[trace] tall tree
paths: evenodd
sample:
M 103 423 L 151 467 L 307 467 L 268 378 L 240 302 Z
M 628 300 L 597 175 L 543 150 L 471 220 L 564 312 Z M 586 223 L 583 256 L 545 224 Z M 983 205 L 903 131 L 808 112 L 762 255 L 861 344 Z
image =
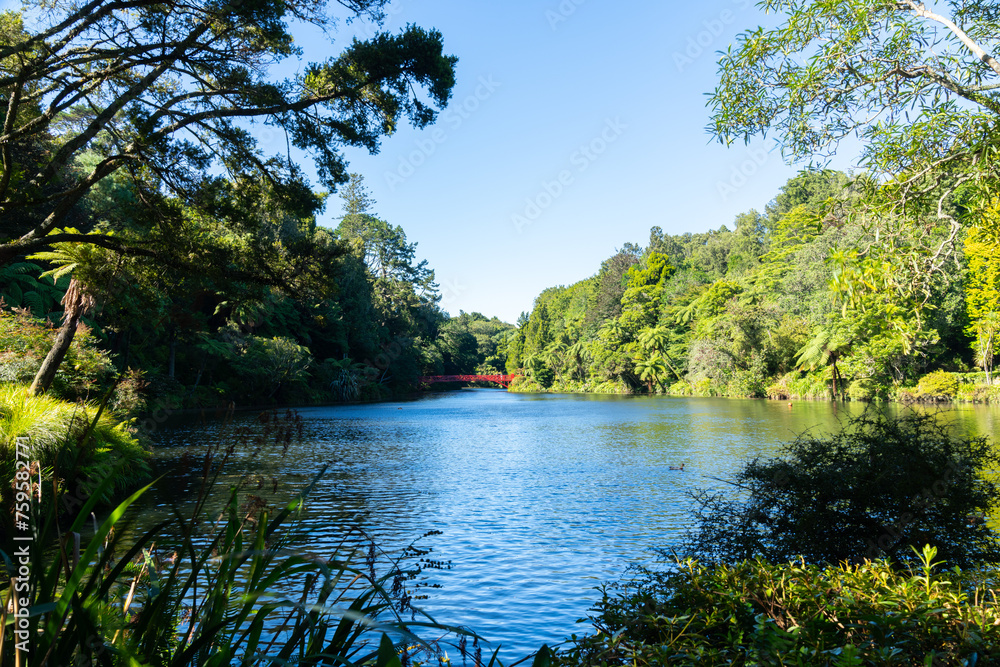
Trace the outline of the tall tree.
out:
M 955 256 L 961 219 L 949 200 L 960 186 L 965 189 L 965 210 L 974 212 L 986 206 L 1000 187 L 1000 161 L 996 157 L 1000 108 L 1000 64 L 994 56 L 1000 24 L 998 3 L 954 0 L 929 5 L 911 0 L 890 3 L 883 0 L 769 0 L 762 4 L 781 17 L 776 27 L 746 31 L 719 61 L 719 83 L 711 96 L 712 117 L 709 128 L 723 144 L 769 133 L 775 136 L 787 159 L 810 160 L 833 153 L 841 140 L 853 135 L 862 141 L 861 163 L 874 178 L 867 180 L 869 206 L 879 213 L 868 224 L 879 225 L 883 239 L 912 223 L 934 218 L 947 230 L 927 246 L 911 246 L 912 256 L 921 258 L 921 274 L 943 273 L 947 262 Z
M 45 11 L 31 14 L 33 24 L 18 31 L 20 18 L 5 13 L 2 32 L 16 36 L 0 44 L 0 99 L 4 115 L 0 144 L 0 215 L 19 214 L 31 220 L 28 232 L 0 240 L 0 264 L 54 242 L 89 242 L 122 251 L 140 252 L 145 239 L 57 232 L 73 210 L 95 186 L 117 172 L 127 173 L 144 203 L 155 208 L 169 194 L 190 205 L 203 204 L 220 170 L 234 181 L 268 181 L 275 189 L 297 190 L 305 183 L 300 171 L 283 156 L 266 157 L 247 129 L 249 123 L 264 123 L 286 134 L 288 142 L 314 157 L 321 182 L 331 190 L 348 179 L 341 148 L 352 145 L 377 151 L 382 135 L 391 134 L 405 115 L 417 128 L 430 124 L 449 97 L 454 83 L 455 58 L 443 54 L 441 33 L 412 26 L 395 35 L 380 33 L 365 41 L 355 40 L 337 56 L 301 67 L 301 74 L 282 81 L 274 78 L 272 66 L 290 57 L 304 55 L 290 34 L 291 23 L 310 23 L 334 35 L 335 20 L 328 1 L 249 2 L 245 0 L 197 0 L 185 3 L 56 0 Z M 387 0 L 337 0 L 351 15 L 379 21 Z M 52 148 L 29 159 L 21 148 L 32 141 L 49 143 Z M 85 166 L 80 156 L 96 149 L 101 159 Z
M 359 215 L 366 214 L 373 210 L 376 203 L 367 187 L 364 183 L 364 177 L 356 173 L 350 173 L 348 181 L 341 190 L 339 194 L 344 203 L 343 205 L 345 216 Z
M 38 395 L 45 393 L 49 389 L 59 367 L 74 338 L 82 317 L 95 305 L 95 300 L 87 285 L 77 278 L 73 277 L 61 302 L 64 308 L 62 323 L 52 347 L 39 368 L 29 390 L 31 394 Z M 40 253 L 31 258 L 44 260 L 55 263 L 57 267 L 41 276 L 50 276 L 54 282 L 64 275 L 69 275 L 79 268 L 85 274 L 89 266 L 99 262 L 100 249 L 90 245 L 81 245 L 71 246 L 67 245 L 55 252 Z

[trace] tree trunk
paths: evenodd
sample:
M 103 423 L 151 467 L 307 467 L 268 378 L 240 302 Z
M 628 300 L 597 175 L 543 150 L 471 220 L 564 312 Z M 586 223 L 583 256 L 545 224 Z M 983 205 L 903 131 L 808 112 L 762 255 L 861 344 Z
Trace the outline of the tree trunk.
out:
M 176 339 L 172 334 L 168 349 L 167 376 L 171 378 L 175 377 L 176 344 Z
M 78 308 L 76 313 L 65 319 L 53 345 L 36 375 L 29 391 L 33 395 L 40 395 L 46 392 L 50 386 L 61 363 L 74 338 L 82 312 Z
M 836 361 L 835 357 L 832 362 L 832 376 L 833 396 L 833 400 L 836 401 L 838 400 L 838 378 L 839 374 L 837 368 Z

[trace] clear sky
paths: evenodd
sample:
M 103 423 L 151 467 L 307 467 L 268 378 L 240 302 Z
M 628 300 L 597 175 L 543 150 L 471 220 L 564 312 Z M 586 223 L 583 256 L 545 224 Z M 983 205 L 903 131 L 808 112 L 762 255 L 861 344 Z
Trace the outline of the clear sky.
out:
M 613 3 L 599 0 L 510 0 L 504 3 L 450 0 L 396 0 L 389 7 L 388 29 L 395 30 L 410 23 L 442 31 L 447 52 L 460 57 L 451 105 L 433 127 L 418 132 L 407 127 L 385 141 L 378 155 L 349 151 L 351 170 L 363 175 L 377 203 L 375 214 L 403 228 L 435 272 L 443 294 L 442 308 L 452 313 L 477 311 L 513 322 L 545 287 L 571 284 L 596 273 L 601 263 L 626 242 L 646 244 L 652 225 L 671 233 L 699 232 L 731 223 L 738 213 L 765 205 L 801 166 L 788 166 L 764 139 L 747 146 L 722 147 L 707 134 L 706 94 L 714 87 L 717 52 L 732 43 L 737 33 L 768 20 L 750 0 L 706 0 L 698 3 L 638 2 Z M 321 224 L 335 226 L 341 200 L 332 199 Z M 315 45 L 310 39 L 303 44 L 311 53 Z

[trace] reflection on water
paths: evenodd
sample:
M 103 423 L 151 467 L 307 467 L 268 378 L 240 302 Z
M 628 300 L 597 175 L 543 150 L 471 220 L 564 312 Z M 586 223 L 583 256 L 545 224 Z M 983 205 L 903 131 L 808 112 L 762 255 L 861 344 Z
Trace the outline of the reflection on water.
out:
M 469 626 L 502 649 L 507 662 L 587 628 L 574 624 L 599 597 L 595 587 L 620 575 L 628 563 L 648 559 L 651 547 L 669 547 L 690 522 L 688 491 L 718 484 L 749 457 L 770 454 L 801 431 L 833 431 L 862 406 L 823 403 L 691 398 L 508 394 L 502 391 L 468 389 L 405 402 L 303 409 L 304 438 L 284 452 L 276 446 L 253 456 L 237 456 L 228 471 L 233 479 L 247 471 L 259 474 L 260 490 L 250 490 L 274 502 L 285 502 L 326 464 L 330 466 L 309 499 L 304 518 L 308 550 L 321 553 L 339 543 L 345 527 L 357 522 L 383 546 L 401 548 L 429 529 L 443 532 L 424 543 L 434 548 L 431 558 L 452 562 L 452 569 L 428 571 L 424 584 L 440 584 L 421 605 L 441 622 Z M 223 431 L 218 424 L 185 424 L 161 431 L 157 459 L 162 469 L 174 467 L 185 452 L 196 455 Z M 177 476 L 166 479 L 146 500 L 142 521 L 150 523 L 172 503 L 188 500 L 194 487 Z M 946 412 L 961 430 L 997 436 L 1000 411 L 968 406 Z M 668 469 L 684 463 L 683 473 Z

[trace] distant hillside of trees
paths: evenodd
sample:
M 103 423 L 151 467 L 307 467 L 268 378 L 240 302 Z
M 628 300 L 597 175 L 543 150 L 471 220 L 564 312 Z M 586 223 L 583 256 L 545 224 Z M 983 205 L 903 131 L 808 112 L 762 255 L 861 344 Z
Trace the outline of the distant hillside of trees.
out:
M 889 235 L 855 204 L 867 184 L 835 170 L 806 171 L 788 181 L 763 213 L 753 210 L 737 216 L 734 227 L 672 236 L 653 226 L 645 247 L 629 243 L 603 262 L 596 275 L 572 285 L 548 288 L 536 298 L 531 315 L 523 314 L 505 342 L 508 373 L 523 369 L 528 377 L 514 389 L 787 398 L 878 399 L 996 399 L 1000 394 L 991 382 L 1000 307 L 1000 245 L 978 226 L 968 224 L 956 239 L 948 225 L 928 213 L 922 225 L 901 225 Z

